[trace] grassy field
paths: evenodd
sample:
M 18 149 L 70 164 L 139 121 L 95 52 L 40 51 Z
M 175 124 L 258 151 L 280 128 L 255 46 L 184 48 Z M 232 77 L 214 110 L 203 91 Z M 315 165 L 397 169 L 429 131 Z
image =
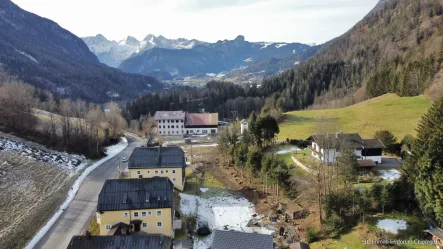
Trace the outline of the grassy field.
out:
M 422 231 L 428 227 L 422 219 L 411 214 L 389 213 L 383 214 L 385 215 L 380 214 L 368 217 L 366 224 L 360 224 L 352 229 L 349 233 L 343 235 L 338 238 L 328 239 L 324 239 L 310 245 L 312 249 L 321 249 L 325 248 L 334 249 L 341 249 L 346 248 L 359 249 L 380 248 L 373 245 L 363 244 L 361 240 L 378 240 L 380 236 L 375 236 L 379 232 L 383 238 L 388 239 L 409 241 L 403 245 L 391 248 L 412 249 L 427 249 L 436 248 L 435 245 L 421 244 L 413 241 L 416 239 L 421 241 L 430 239 L 428 235 Z M 383 219 L 405 220 L 407 223 L 407 230 L 399 230 L 398 235 L 389 234 L 377 228 L 377 222 Z
M 364 138 L 372 138 L 377 130 L 387 129 L 393 132 L 399 140 L 408 134 L 415 135 L 418 122 L 430 107 L 433 104 L 423 96 L 411 97 L 400 97 L 394 94 L 387 94 L 352 106 L 344 108 L 324 110 L 317 110 L 299 111 L 286 113 L 284 122 L 280 124 L 280 133 L 277 140 L 283 141 L 287 138 L 294 139 L 305 139 L 316 132 L 317 126 L 320 121 L 332 121 L 338 130 L 349 133 L 354 132 L 359 133 Z

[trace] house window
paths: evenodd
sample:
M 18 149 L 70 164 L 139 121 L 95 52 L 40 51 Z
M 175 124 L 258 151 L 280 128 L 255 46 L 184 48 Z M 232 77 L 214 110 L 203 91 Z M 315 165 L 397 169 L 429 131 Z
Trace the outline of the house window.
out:
M 139 171 L 137 171 L 137 174 L 140 175 L 142 173 Z
M 161 170 L 161 174 L 164 174 L 164 172 L 165 171 Z
M 162 227 L 162 222 L 157 222 L 157 227 Z
M 150 174 L 150 170 L 147 170 L 147 174 Z
M 138 212 L 134 212 L 134 217 L 139 217 L 139 213 Z
M 143 228 L 147 228 L 147 223 L 144 223 L 142 224 Z
M 191 133 L 194 133 L 193 129 L 192 131 L 191 129 Z
M 181 125 L 181 128 L 183 128 L 183 125 Z
M 171 128 L 175 128 L 173 124 L 171 127 Z
M 197 130 L 197 134 L 198 133 L 201 131 Z
M 175 174 L 176 172 L 176 170 L 172 170 L 172 173 Z
M 174 134 L 174 131 L 172 131 L 172 134 Z
M 161 134 L 161 131 L 159 131 L 159 134 Z
M 105 226 L 106 230 L 110 230 L 112 227 L 112 225 L 108 224 Z
M 207 130 L 203 130 L 203 134 L 207 134 Z
M 158 211 L 157 212 L 157 216 L 161 216 L 162 215 L 162 211 L 160 210 Z
M 170 128 L 169 124 L 168 127 L 169 128 Z
M 158 170 L 157 171 L 156 169 L 155 174 L 158 175 Z
M 124 214 L 124 217 L 128 217 L 128 212 L 124 212 L 123 216 Z
M 172 181 L 175 182 L 176 182 L 176 178 L 173 178 Z
M 147 213 L 146 212 L 142 212 L 142 217 L 146 217 Z
M 148 211 L 148 216 L 151 216 L 152 215 L 152 211 Z
M 166 170 L 165 173 L 168 174 L 168 170 Z

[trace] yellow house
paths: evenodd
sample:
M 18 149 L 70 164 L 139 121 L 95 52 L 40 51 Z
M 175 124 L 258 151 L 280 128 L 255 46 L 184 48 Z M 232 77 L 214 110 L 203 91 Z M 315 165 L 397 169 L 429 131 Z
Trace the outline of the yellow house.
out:
M 173 224 L 175 215 L 173 200 L 173 185 L 167 177 L 154 177 L 153 178 L 135 179 L 111 179 L 106 181 L 100 193 L 97 208 L 97 222 L 100 228 L 100 235 L 113 235 L 113 228 L 122 223 L 130 225 L 130 230 L 135 233 L 160 234 L 171 237 L 174 236 Z
M 160 177 L 168 177 L 175 187 L 181 191 L 183 191 L 185 182 L 185 169 L 186 165 L 184 152 L 179 146 L 165 147 L 159 146 L 157 147 L 141 147 L 135 148 L 128 161 L 128 167 L 130 178 L 150 178 L 159 176 Z

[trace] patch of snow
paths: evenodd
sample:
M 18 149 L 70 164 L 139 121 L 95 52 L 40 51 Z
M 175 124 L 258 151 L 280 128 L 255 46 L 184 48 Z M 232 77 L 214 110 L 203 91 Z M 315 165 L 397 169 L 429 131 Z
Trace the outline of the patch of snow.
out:
M 275 45 L 276 48 L 280 48 L 285 46 L 289 44 L 283 43 L 283 44 L 279 44 Z
M 398 170 L 394 169 L 389 169 L 391 170 L 378 170 L 379 173 L 381 178 L 387 180 L 395 180 L 400 178 L 401 176 L 400 172 Z
M 254 60 L 252 58 L 248 58 L 243 61 L 245 62 L 252 62 Z
M 219 145 L 216 143 L 212 143 L 214 144 L 204 144 L 192 145 L 192 147 L 195 147 L 193 148 L 198 147 L 215 147 Z
M 200 191 L 204 193 L 208 191 L 210 189 L 206 188 L 200 188 Z
M 217 75 L 213 73 L 207 73 L 205 74 L 209 77 L 216 77 Z
M 70 154 L 66 152 L 59 152 L 39 149 L 28 145 L 23 142 L 14 141 L 5 137 L 0 137 L 0 150 L 18 153 L 19 154 L 32 160 L 40 161 L 49 163 L 53 163 L 63 170 L 71 174 L 75 174 L 76 173 L 84 168 L 87 162 L 86 157 L 80 155 Z
M 278 154 L 284 154 L 292 152 L 299 150 L 299 148 L 295 146 L 292 146 L 292 147 L 280 149 L 275 153 Z
M 105 162 L 109 160 L 122 151 L 128 146 L 128 142 L 126 138 L 122 138 L 119 144 L 107 147 L 107 156 L 98 161 L 86 169 L 78 178 L 74 183 L 69 192 L 67 198 L 63 204 L 59 208 L 59 209 L 51 218 L 38 232 L 28 244 L 24 249 L 32 249 L 41 239 L 49 230 L 61 215 L 63 212 L 69 205 L 74 198 L 80 187 L 82 183 L 89 174 L 98 167 Z
M 263 43 L 263 46 L 259 49 L 264 49 L 273 44 L 271 43 Z
M 124 46 L 126 45 L 126 40 L 124 39 L 120 41 L 119 44 L 119 45 Z
M 39 62 L 32 56 L 22 51 L 15 49 L 16 51 L 17 52 L 32 60 L 34 62 L 38 64 Z
M 379 220 L 377 223 L 377 227 L 393 234 L 397 234 L 398 232 L 398 230 L 406 230 L 407 228 L 407 222 L 404 220 L 398 220 L 386 219 L 382 219 L 384 220 Z
M 263 234 L 272 234 L 273 231 L 263 228 L 251 228 L 246 226 L 249 221 L 255 213 L 254 205 L 246 199 L 242 197 L 229 196 L 225 197 L 211 197 L 206 199 L 197 196 L 180 193 L 181 200 L 180 203 L 180 209 L 183 214 L 188 215 L 197 215 L 197 225 L 199 221 L 203 221 L 207 222 L 209 227 L 211 230 L 218 229 L 224 229 L 224 228 L 251 233 L 253 232 Z M 213 237 L 213 232 L 212 234 L 202 239 L 195 238 L 195 248 L 200 249 L 207 249 L 212 245 Z
M 293 64 L 296 65 L 297 65 L 301 62 L 297 61 Z

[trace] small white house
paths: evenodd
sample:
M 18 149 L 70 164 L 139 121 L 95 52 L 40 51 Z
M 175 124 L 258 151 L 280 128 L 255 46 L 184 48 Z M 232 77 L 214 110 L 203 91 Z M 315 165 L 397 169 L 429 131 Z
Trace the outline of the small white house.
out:
M 385 147 L 379 139 L 362 139 L 358 133 L 342 134 L 344 133 L 337 133 L 335 134 L 322 134 L 314 135 L 308 138 L 311 143 L 312 156 L 317 159 L 329 164 L 335 163 L 338 156 L 340 156 L 340 152 L 344 147 L 353 148 L 358 161 L 359 160 L 370 160 L 377 164 L 381 163 L 382 159 L 382 151 Z
M 240 121 L 241 127 L 241 134 L 242 134 L 246 131 L 248 131 L 248 121 L 244 119 Z

